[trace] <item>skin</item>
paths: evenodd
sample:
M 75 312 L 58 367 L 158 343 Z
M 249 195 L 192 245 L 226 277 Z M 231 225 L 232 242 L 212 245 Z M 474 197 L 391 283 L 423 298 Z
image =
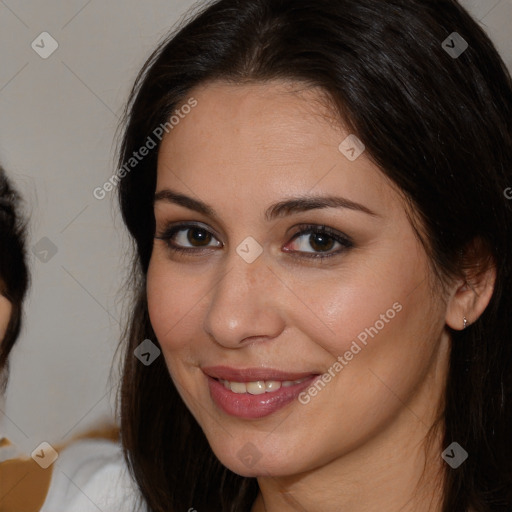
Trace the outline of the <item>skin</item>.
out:
M 11 316 L 12 310 L 12 305 L 10 301 L 4 296 L 0 294 L 0 341 L 4 338 Z
M 492 293 L 492 272 L 470 287 L 456 280 L 443 294 L 434 286 L 428 258 L 407 217 L 404 202 L 391 183 L 364 153 L 352 163 L 337 148 L 350 133 L 332 117 L 319 91 L 277 81 L 264 84 L 209 83 L 190 91 L 199 104 L 163 139 L 158 161 L 157 193 L 168 188 L 207 203 L 219 214 L 215 218 L 162 199 L 155 202 L 156 233 L 159 237 L 170 223 L 194 221 L 213 235 L 203 242 L 186 238 L 190 231 L 184 230 L 173 237 L 175 245 L 196 250 L 195 256 L 171 252 L 167 241 L 156 238 L 147 278 L 147 293 L 150 318 L 175 385 L 222 463 L 240 475 L 258 477 L 260 492 L 251 512 L 314 511 L 335 512 L 440 511 L 439 488 L 444 463 L 439 455 L 444 449 L 437 434 L 428 452 L 423 449 L 424 439 L 440 408 L 447 370 L 450 339 L 445 326 L 461 329 L 464 314 L 470 323 L 480 316 Z M 242 368 L 263 366 L 289 371 L 325 373 L 365 328 L 370 328 L 397 301 L 403 308 L 306 406 L 296 401 L 265 418 L 246 420 L 227 415 L 212 402 L 202 367 L 220 365 Z M 270 204 L 301 195 L 337 195 L 362 204 L 376 215 L 345 208 L 326 208 L 296 213 L 268 222 L 263 215 Z M 354 246 L 324 261 L 306 257 L 322 251 L 308 233 L 292 240 L 303 224 L 325 225 L 350 237 Z M 237 254 L 236 247 L 249 236 L 257 240 L 264 252 L 250 265 Z M 261 458 L 250 468 L 236 454 L 251 442 Z M 342 246 L 332 241 L 326 252 L 335 253 Z M 419 480 L 425 463 L 424 481 Z
M 3 339 L 7 330 L 8 325 L 11 317 L 12 311 L 12 303 L 4 296 L 0 294 L 0 344 Z M 5 407 L 5 399 L 4 395 L 0 391 L 0 410 L 3 410 Z M 2 369 L 0 367 L 0 379 Z

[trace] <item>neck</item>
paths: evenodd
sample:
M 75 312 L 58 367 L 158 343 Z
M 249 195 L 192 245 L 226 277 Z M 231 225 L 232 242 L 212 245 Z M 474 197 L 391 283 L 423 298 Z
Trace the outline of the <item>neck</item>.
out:
M 353 451 L 330 463 L 312 471 L 290 477 L 258 477 L 260 492 L 250 512 L 303 512 L 320 509 L 324 512 L 442 512 L 442 504 L 443 462 L 440 455 L 443 451 L 439 437 L 430 445 L 430 450 L 426 453 L 422 443 L 412 439 L 405 443 L 405 432 L 394 430 L 379 446 L 375 443 Z M 426 434 L 426 427 L 416 419 L 416 428 L 420 438 Z

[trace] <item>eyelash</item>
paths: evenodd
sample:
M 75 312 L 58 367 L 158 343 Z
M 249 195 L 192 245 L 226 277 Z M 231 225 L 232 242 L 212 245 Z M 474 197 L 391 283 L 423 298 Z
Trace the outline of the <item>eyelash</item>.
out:
M 339 255 L 343 252 L 353 247 L 353 242 L 345 235 L 324 225 L 309 225 L 298 226 L 301 230 L 293 235 L 289 243 L 302 236 L 309 234 L 324 234 L 342 245 L 342 248 L 334 252 L 326 253 L 319 252 L 317 253 L 306 253 L 302 251 L 286 251 L 288 252 L 298 254 L 302 257 L 309 259 L 324 259 Z M 184 248 L 173 244 L 170 239 L 180 231 L 186 231 L 190 229 L 196 228 L 206 232 L 214 236 L 209 230 L 197 224 L 186 223 L 172 226 L 167 228 L 160 234 L 154 237 L 157 239 L 163 240 L 171 251 L 178 253 L 183 253 L 189 255 L 205 249 L 211 249 L 211 247 Z

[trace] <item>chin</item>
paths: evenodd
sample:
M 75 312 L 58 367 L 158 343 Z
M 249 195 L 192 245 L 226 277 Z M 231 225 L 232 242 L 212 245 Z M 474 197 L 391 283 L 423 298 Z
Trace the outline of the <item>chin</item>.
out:
M 223 465 L 233 472 L 244 477 L 285 476 L 293 474 L 304 470 L 297 460 L 289 457 L 285 454 L 277 455 L 275 450 L 267 446 L 265 450 L 260 450 L 250 441 L 241 443 L 231 442 L 229 447 L 223 447 L 218 449 L 214 449 L 214 453 Z

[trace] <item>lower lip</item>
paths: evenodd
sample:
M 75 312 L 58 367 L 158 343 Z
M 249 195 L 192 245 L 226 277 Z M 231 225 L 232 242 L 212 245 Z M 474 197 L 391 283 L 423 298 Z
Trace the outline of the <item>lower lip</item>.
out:
M 279 390 L 257 395 L 252 395 L 248 393 L 235 393 L 225 387 L 222 383 L 211 377 L 207 376 L 210 394 L 214 402 L 225 412 L 230 415 L 242 418 L 251 419 L 261 418 L 269 415 L 281 409 L 291 402 L 296 399 L 301 392 L 312 384 L 314 380 L 320 376 L 314 375 L 302 382 L 288 387 L 281 387 Z

